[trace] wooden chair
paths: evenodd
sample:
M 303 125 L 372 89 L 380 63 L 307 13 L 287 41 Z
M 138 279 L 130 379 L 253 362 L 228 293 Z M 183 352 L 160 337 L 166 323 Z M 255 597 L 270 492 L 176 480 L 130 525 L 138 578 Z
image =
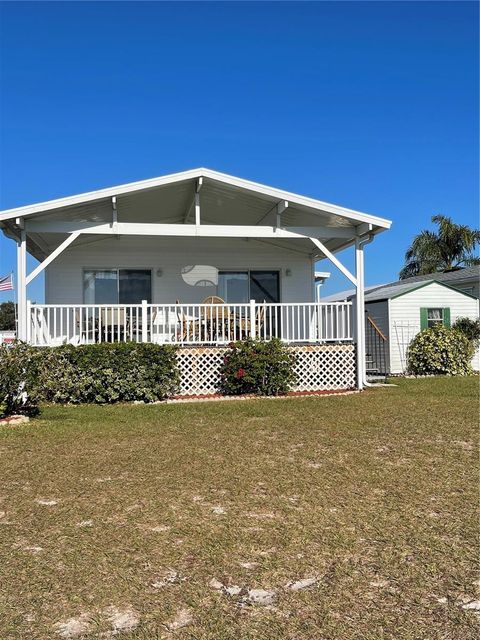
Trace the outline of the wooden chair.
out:
M 201 335 L 201 323 L 197 320 L 191 319 L 184 313 L 183 308 L 177 308 L 177 318 L 179 326 L 177 333 L 177 341 L 195 341 L 195 339 Z M 179 300 L 176 300 L 176 305 L 180 305 Z
M 206 336 L 219 339 L 223 341 L 224 337 L 228 334 L 228 328 L 231 324 L 231 312 L 229 307 L 210 308 L 206 307 L 201 307 L 202 324 L 202 328 Z M 220 296 L 212 295 L 204 299 L 201 305 L 224 305 L 225 301 Z
M 213 295 L 209 296 L 203 300 L 202 304 L 225 304 L 225 302 L 221 297 Z

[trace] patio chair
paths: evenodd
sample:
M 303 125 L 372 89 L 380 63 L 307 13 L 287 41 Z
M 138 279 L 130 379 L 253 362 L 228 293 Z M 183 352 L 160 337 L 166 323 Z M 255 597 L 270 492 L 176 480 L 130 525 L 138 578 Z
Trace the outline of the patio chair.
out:
M 126 313 L 126 309 L 113 308 L 102 308 L 100 311 L 100 321 L 98 329 L 103 334 L 107 333 L 107 338 L 114 342 L 115 338 L 120 341 L 122 335 L 125 340 L 128 330 Z
M 179 326 L 177 333 L 177 341 L 185 342 L 186 341 L 195 341 L 196 338 L 200 339 L 201 335 L 201 323 L 198 319 L 189 318 L 185 313 L 182 306 L 182 308 L 177 308 L 177 318 Z M 176 305 L 180 305 L 179 300 L 176 300 Z
M 215 307 L 209 308 L 206 306 L 201 306 L 201 312 L 204 336 L 224 342 L 228 333 L 228 328 L 231 324 L 232 320 L 232 315 L 230 307 Z M 212 295 L 204 299 L 201 305 L 224 305 L 225 301 L 220 296 Z
M 225 304 L 225 302 L 221 297 L 214 295 L 210 295 L 212 296 L 209 296 L 203 300 L 202 304 Z

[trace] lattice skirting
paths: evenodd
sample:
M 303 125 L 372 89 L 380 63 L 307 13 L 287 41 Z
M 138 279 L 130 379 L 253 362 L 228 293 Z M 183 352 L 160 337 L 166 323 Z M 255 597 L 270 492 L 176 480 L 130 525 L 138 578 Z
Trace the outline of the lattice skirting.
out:
M 355 347 L 351 344 L 293 346 L 289 347 L 297 356 L 298 361 L 295 369 L 298 380 L 294 391 L 309 391 L 351 389 L 355 387 L 356 381 Z M 193 395 L 214 394 L 219 392 L 220 376 L 220 370 L 226 350 L 224 347 L 197 347 L 193 348 L 179 348 L 177 355 L 181 376 L 180 395 Z

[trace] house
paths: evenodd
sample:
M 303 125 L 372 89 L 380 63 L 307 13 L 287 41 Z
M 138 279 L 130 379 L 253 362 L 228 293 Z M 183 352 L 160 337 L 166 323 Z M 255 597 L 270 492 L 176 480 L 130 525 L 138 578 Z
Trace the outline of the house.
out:
M 352 283 L 363 300 L 363 247 L 392 224 L 388 220 L 202 168 L 21 207 L 0 212 L 0 225 L 6 235 L 17 243 L 18 337 L 37 346 L 130 340 L 178 344 L 187 368 L 197 375 L 196 390 L 209 386 L 202 378 L 204 368 L 218 367 L 222 348 L 231 341 L 248 336 L 265 338 L 278 337 L 304 354 L 300 370 L 303 388 L 341 388 L 356 385 L 361 389 L 365 381 L 363 312 L 352 317 L 350 302 L 322 304 L 315 299 L 315 262 L 327 257 Z M 45 274 L 45 304 L 29 303 L 26 288 L 43 270 Z M 355 274 L 351 273 L 334 254 L 348 247 L 355 248 Z M 40 262 L 30 274 L 25 273 L 27 251 Z
M 464 270 L 442 274 L 432 274 L 432 279 L 425 276 L 414 277 L 384 285 L 366 288 L 365 295 L 366 333 L 366 351 L 367 367 L 370 371 L 391 374 L 401 374 L 407 370 L 407 348 L 414 336 L 421 330 L 439 322 L 450 327 L 459 317 L 479 318 L 479 299 L 469 291 L 478 291 L 479 267 Z M 330 296 L 325 301 L 351 301 L 355 305 L 355 292 L 349 291 Z M 474 369 L 480 370 L 480 355 L 477 350 L 472 362 Z M 453 286 L 454 281 L 458 286 L 466 287 L 468 291 Z

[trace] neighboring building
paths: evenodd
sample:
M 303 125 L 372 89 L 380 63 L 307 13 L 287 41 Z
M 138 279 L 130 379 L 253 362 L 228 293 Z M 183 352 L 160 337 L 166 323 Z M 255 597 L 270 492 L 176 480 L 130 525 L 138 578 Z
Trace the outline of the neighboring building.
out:
M 0 225 L 7 236 L 17 241 L 18 337 L 37 345 L 75 344 L 108 341 L 166 342 L 180 345 L 217 347 L 247 336 L 278 337 L 291 345 L 310 345 L 308 353 L 336 348 L 344 360 L 312 360 L 307 373 L 319 389 L 345 385 L 348 377 L 361 388 L 365 378 L 363 313 L 353 319 L 350 303 L 323 305 L 315 301 L 315 262 L 326 257 L 358 288 L 359 297 L 363 297 L 363 246 L 392 224 L 387 220 L 206 169 L 198 169 L 0 212 Z M 45 269 L 45 304 L 30 304 L 27 299 L 27 285 Z M 356 246 L 356 270 L 354 275 L 334 256 L 339 250 Z M 27 277 L 26 251 L 41 262 Z M 358 357 L 355 364 L 353 337 L 355 323 L 360 324 L 356 336 Z
M 365 293 L 385 287 L 391 287 L 428 281 L 442 282 L 480 299 L 480 265 L 470 267 L 462 268 L 451 271 L 445 273 L 441 272 L 416 276 L 384 284 L 365 287 Z M 355 289 L 350 289 L 332 294 L 323 298 L 324 301 L 340 301 L 352 299 L 355 295 Z
M 373 372 L 400 374 L 406 371 L 406 357 L 408 345 L 416 334 L 421 330 L 439 322 L 448 326 L 460 317 L 468 317 L 474 319 L 479 318 L 479 298 L 471 292 L 477 292 L 480 273 L 479 266 L 447 273 L 414 277 L 388 284 L 366 288 L 365 297 L 366 329 L 366 347 L 367 369 Z M 352 301 L 355 305 L 355 293 L 351 291 L 337 293 L 324 299 L 324 303 L 331 301 Z M 472 363 L 476 370 L 480 370 L 480 355 L 477 351 Z

